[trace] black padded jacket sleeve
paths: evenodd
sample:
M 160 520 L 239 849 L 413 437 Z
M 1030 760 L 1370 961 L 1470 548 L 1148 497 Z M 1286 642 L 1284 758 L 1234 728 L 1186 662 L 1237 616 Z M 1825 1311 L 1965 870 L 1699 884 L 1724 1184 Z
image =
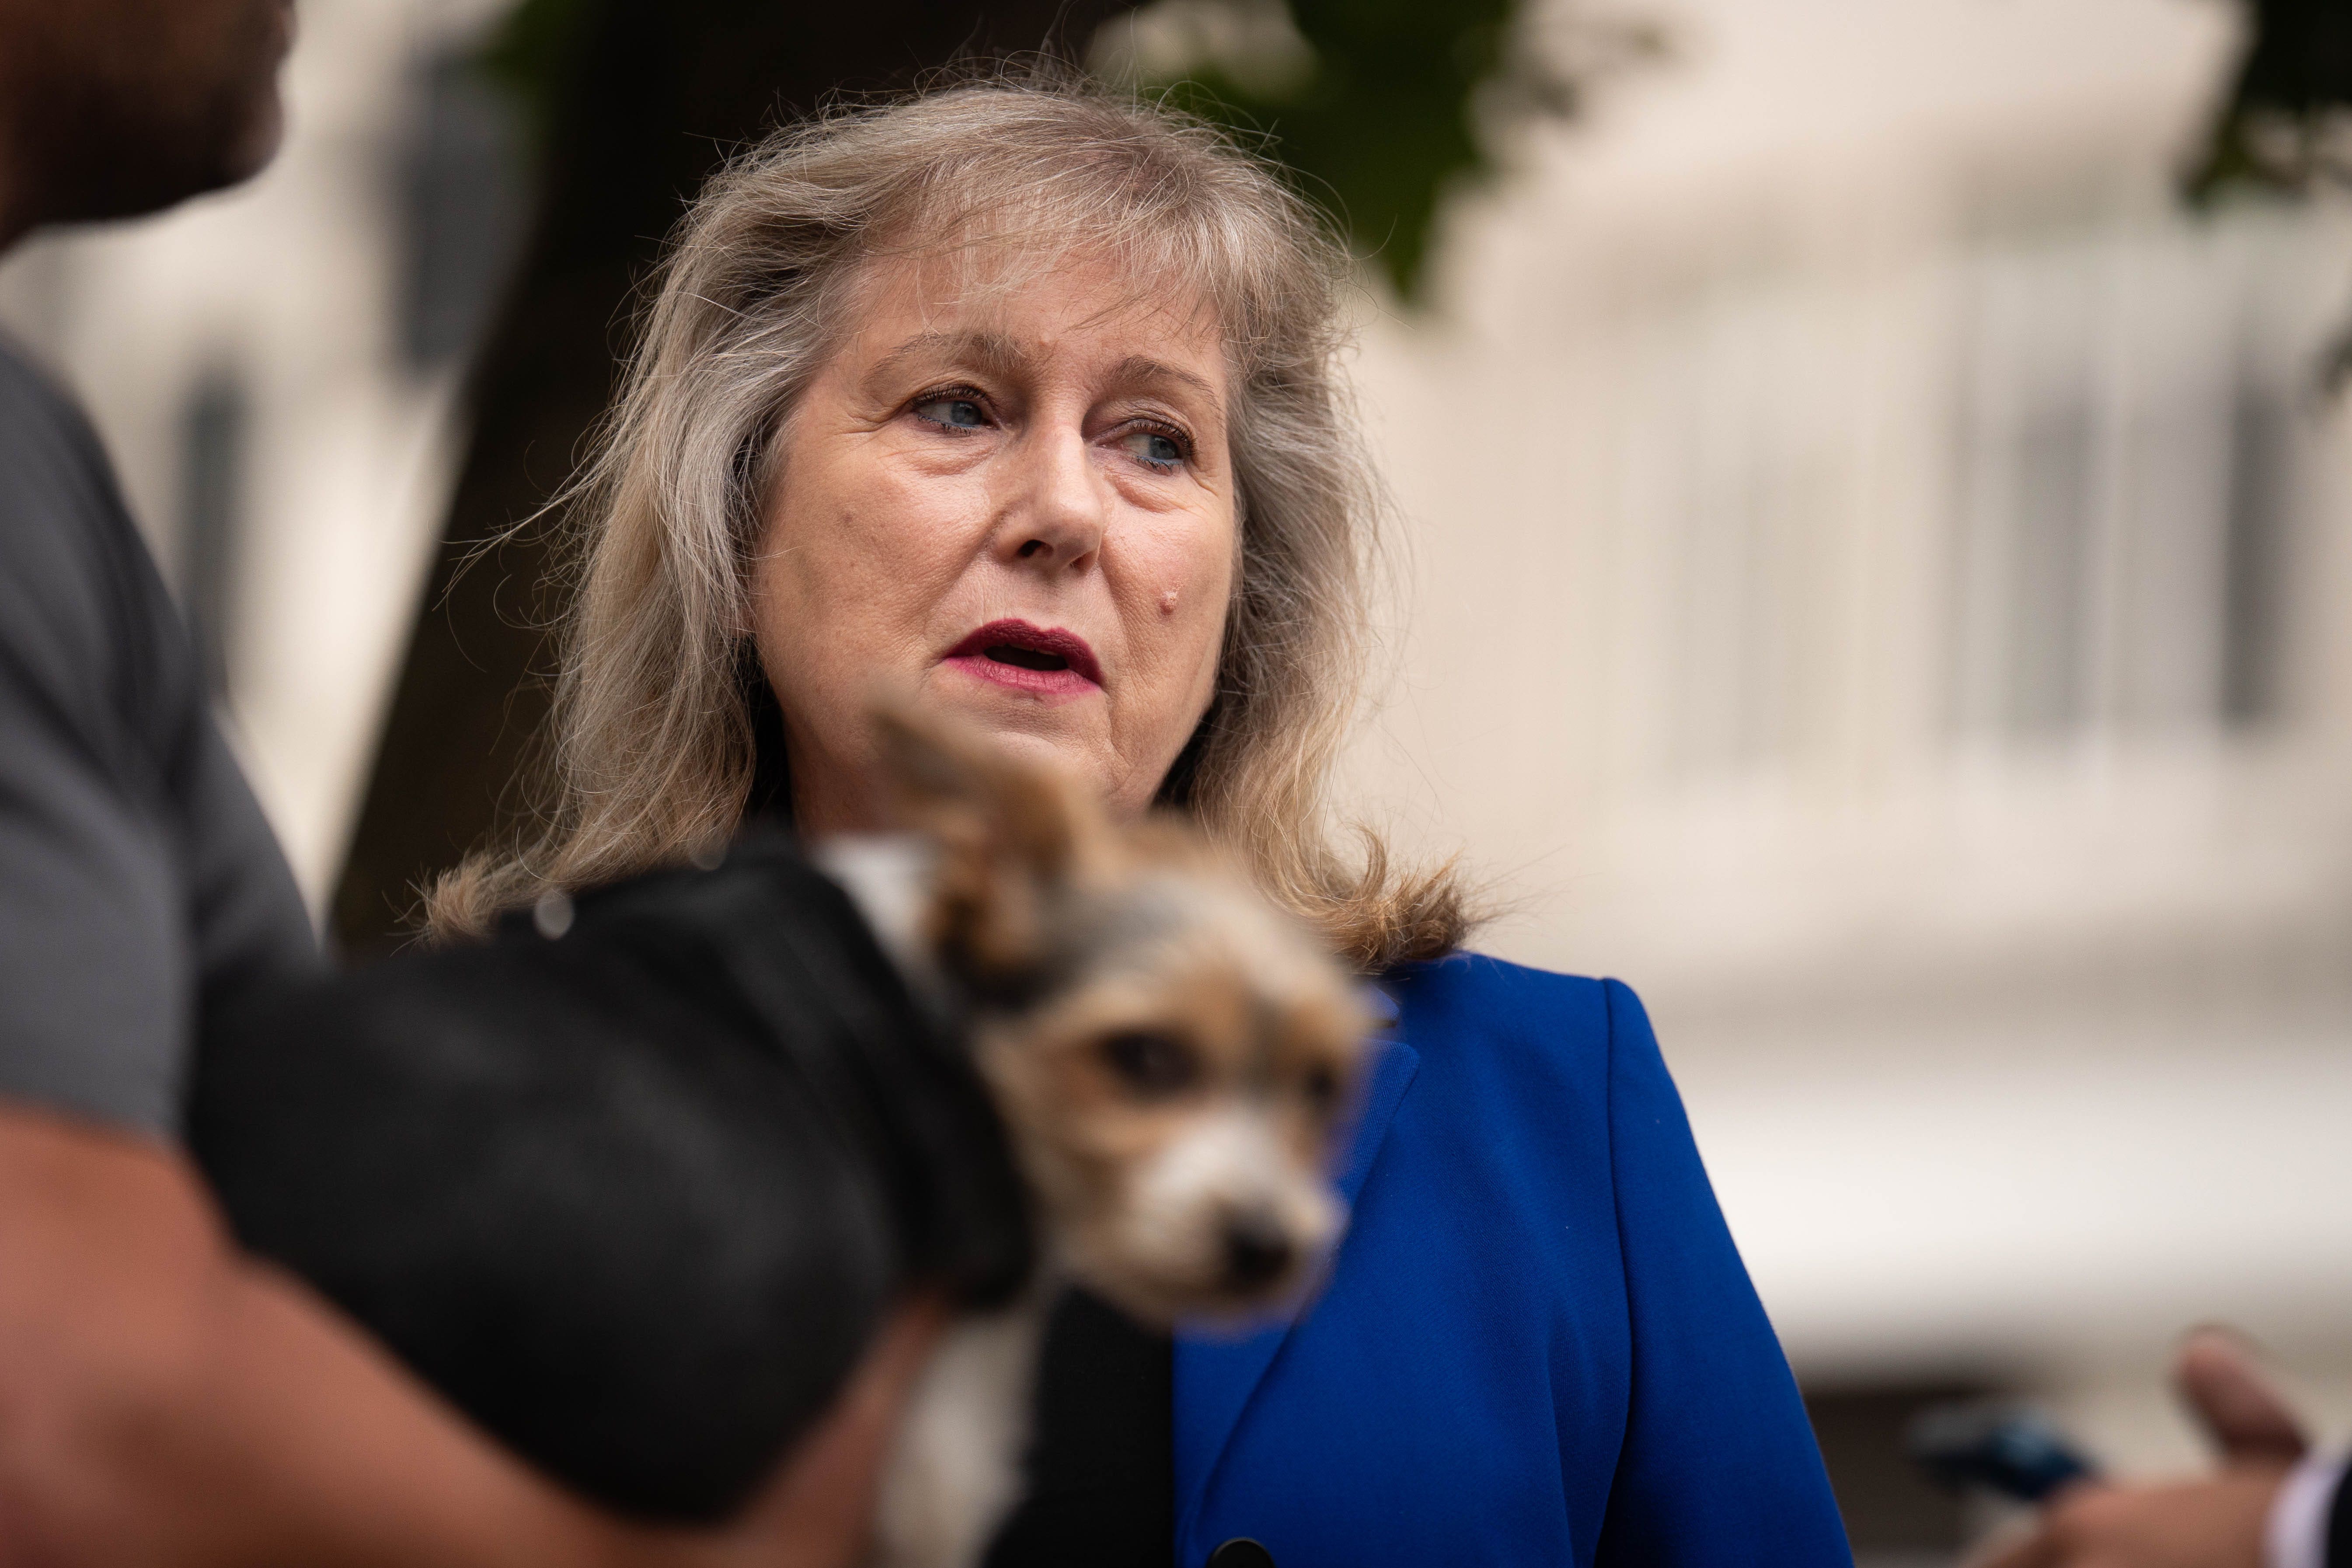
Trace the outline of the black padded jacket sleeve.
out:
M 0 1096 L 169 1138 L 177 1129 L 186 1065 L 201 1019 L 265 974 L 311 962 L 316 944 L 283 858 L 213 721 L 192 652 L 149 554 L 131 523 L 93 431 L 68 401 L 5 342 L 0 342 Z

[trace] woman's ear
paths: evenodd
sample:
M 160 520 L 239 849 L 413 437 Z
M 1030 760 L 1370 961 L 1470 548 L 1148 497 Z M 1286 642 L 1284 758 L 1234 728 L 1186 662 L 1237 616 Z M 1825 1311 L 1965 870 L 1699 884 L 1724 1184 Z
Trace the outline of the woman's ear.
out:
M 1056 771 L 1020 761 L 980 732 L 893 699 L 876 702 L 871 718 L 888 816 L 895 826 L 930 839 L 939 852 L 931 912 L 925 934 L 943 968 L 981 995 L 1010 995 L 1028 989 L 1051 956 L 1046 940 L 1048 910 L 1071 889 L 1107 838 L 1102 814 L 1077 784 Z

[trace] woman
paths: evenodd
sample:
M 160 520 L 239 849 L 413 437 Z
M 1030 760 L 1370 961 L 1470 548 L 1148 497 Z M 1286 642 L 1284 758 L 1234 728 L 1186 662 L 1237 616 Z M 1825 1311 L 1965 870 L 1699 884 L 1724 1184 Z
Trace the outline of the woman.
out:
M 1843 1563 L 1843 1537 L 1792 1381 L 1721 1220 L 1641 1006 L 1622 985 L 1549 975 L 1459 952 L 1465 905 L 1452 871 L 1395 875 L 1374 839 L 1359 867 L 1326 841 L 1324 780 L 1357 693 L 1361 577 L 1378 494 L 1333 371 L 1348 258 L 1274 172 L 1200 123 L 1076 87 L 991 80 L 835 116 L 784 133 L 713 183 L 680 229 L 581 513 L 592 521 L 559 700 L 554 795 L 543 837 L 525 854 L 469 863 L 436 892 L 436 922 L 461 931 L 542 892 L 698 853 L 759 810 L 784 811 L 808 835 L 873 826 L 863 710 L 885 680 L 1076 772 L 1121 813 L 1176 807 L 1248 857 L 1267 893 L 1318 924 L 1396 1004 L 1340 1176 L 1355 1214 L 1325 1292 L 1297 1325 L 1241 1340 L 1180 1334 L 1165 1384 L 1120 1331 L 1066 1316 L 1048 1353 L 1042 1493 L 997 1558 L 1057 1534 L 1077 1559 L 1112 1563 L 1123 1548 L 1071 1532 L 1154 1520 L 1144 1561 L 1200 1566 L 1474 1563 Z M 1171 1456 L 1120 1479 L 1118 1452 Z

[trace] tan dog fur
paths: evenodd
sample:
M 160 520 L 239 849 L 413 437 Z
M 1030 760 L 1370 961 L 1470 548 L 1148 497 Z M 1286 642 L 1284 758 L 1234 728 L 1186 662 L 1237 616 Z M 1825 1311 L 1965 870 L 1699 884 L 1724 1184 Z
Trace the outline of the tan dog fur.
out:
M 1016 1494 L 1043 1310 L 1065 1282 L 1078 1281 L 1148 1324 L 1246 1317 L 1298 1307 L 1340 1229 L 1343 1210 L 1324 1172 L 1348 1110 L 1370 1020 L 1353 981 L 1303 928 L 1260 896 L 1234 864 L 1173 816 L 1117 825 L 1069 779 L 1009 757 L 985 739 L 887 705 L 877 714 L 888 798 L 902 836 L 818 846 L 817 856 L 857 900 L 912 983 L 964 1025 L 1031 1191 L 1045 1258 L 1042 1278 L 1016 1309 L 969 1321 L 950 1336 L 910 1413 L 885 1491 L 877 1559 L 894 1568 L 956 1568 L 977 1562 Z

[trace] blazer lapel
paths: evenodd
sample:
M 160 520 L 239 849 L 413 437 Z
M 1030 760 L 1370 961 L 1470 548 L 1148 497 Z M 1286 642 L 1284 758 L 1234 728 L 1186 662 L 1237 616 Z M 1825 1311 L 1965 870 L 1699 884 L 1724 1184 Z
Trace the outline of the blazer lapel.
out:
M 1214 1471 L 1248 1403 L 1295 1325 L 1286 1321 L 1244 1335 L 1221 1334 L 1213 1330 L 1178 1330 L 1174 1350 L 1174 1392 L 1178 1541 L 1188 1539 Z M 1391 1036 L 1375 1038 L 1362 1110 L 1334 1184 L 1352 1209 L 1394 1116 L 1417 1070 L 1419 1055 L 1401 1038 Z

